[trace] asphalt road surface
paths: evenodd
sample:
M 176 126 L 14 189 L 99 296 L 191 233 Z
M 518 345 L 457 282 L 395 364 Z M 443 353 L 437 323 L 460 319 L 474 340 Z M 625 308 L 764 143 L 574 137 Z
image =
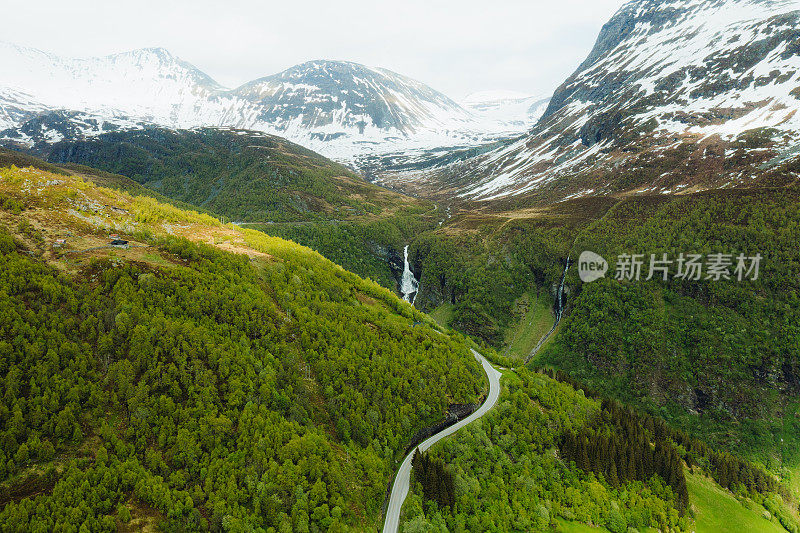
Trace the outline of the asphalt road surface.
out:
M 473 354 L 481 363 L 490 383 L 490 388 L 488 396 L 482 405 L 468 417 L 447 428 L 423 441 L 417 448 L 421 451 L 425 451 L 440 440 L 452 434 L 473 421 L 485 415 L 496 403 L 500 393 L 500 381 L 501 373 L 495 369 L 491 365 L 484 357 L 472 349 Z M 400 512 L 404 501 L 409 491 L 411 464 L 416 448 L 406 456 L 397 473 L 392 489 L 383 529 L 383 533 L 397 533 L 399 524 Z

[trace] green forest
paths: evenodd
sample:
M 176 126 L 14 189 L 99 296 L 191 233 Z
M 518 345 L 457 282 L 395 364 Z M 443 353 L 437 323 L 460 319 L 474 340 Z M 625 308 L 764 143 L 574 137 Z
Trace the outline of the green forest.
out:
M 503 374 L 503 392 L 496 408 L 487 415 L 425 453 L 415 455 L 413 488 L 405 507 L 404 533 L 439 531 L 559 531 L 564 524 L 591 524 L 612 532 L 691 530 L 696 517 L 726 521 L 712 505 L 691 503 L 687 479 L 713 479 L 738 497 L 737 514 L 761 509 L 752 515 L 754 529 L 798 531 L 797 521 L 787 506 L 794 498 L 764 470 L 733 455 L 715 449 L 681 431 L 670 428 L 663 420 L 643 414 L 614 400 L 601 398 L 596 391 L 583 388 L 566 375 L 555 371 L 533 372 L 523 367 Z
M 61 271 L 63 260 L 29 243 L 47 241 L 49 233 L 38 218 L 71 197 L 55 192 L 39 197 L 7 195 L 2 203 L 4 227 L 0 235 L 0 373 L 3 377 L 0 415 L 0 531 L 113 531 L 134 519 L 150 516 L 163 530 L 294 531 L 342 531 L 375 527 L 394 466 L 414 432 L 441 420 L 450 403 L 474 402 L 484 390 L 484 375 L 462 342 L 436 332 L 429 319 L 376 284 L 359 278 L 308 249 L 246 229 L 249 245 L 264 254 L 258 260 L 154 232 L 163 212 L 177 220 L 205 219 L 155 203 L 134 198 L 143 228 L 136 238 L 145 241 L 160 266 L 111 255 L 90 260 L 74 274 Z M 32 175 L 12 170 L 4 174 L 6 184 Z M 84 184 L 74 193 L 95 194 L 100 190 Z
M 752 459 L 786 479 L 800 463 L 800 416 L 795 398 L 800 390 L 800 333 L 797 327 L 800 260 L 795 248 L 800 240 L 800 198 L 796 189 L 765 189 L 714 191 L 683 196 L 577 200 L 548 207 L 529 217 L 512 216 L 514 212 L 463 213 L 443 228 L 423 232 L 412 242 L 410 252 L 421 267 L 421 291 L 415 304 L 428 312 L 445 302 L 451 308 L 448 325 L 502 353 L 507 330 L 518 327 L 514 302 L 527 293 L 553 299 L 568 256 L 574 262 L 583 250 L 595 251 L 611 262 L 607 278 L 584 285 L 572 266 L 566 280 L 566 311 L 557 333 L 532 362 L 532 368 L 550 367 L 566 371 L 579 382 L 666 420 L 670 425 Z M 640 282 L 613 280 L 617 256 L 624 253 L 676 257 L 681 253 L 763 255 L 758 280 L 645 280 L 647 263 Z
M 415 239 L 418 235 L 435 227 L 435 220 L 430 212 L 420 214 L 409 208 L 403 208 L 394 214 L 372 220 L 356 221 L 325 221 L 314 223 L 299 223 L 247 224 L 246 227 L 256 229 L 264 233 L 293 241 L 313 249 L 349 271 L 356 273 L 362 277 L 371 279 L 392 290 L 396 288 L 397 273 L 392 270 L 390 263 L 393 259 L 398 262 L 398 267 L 402 268 L 402 251 L 404 246 Z
M 616 0 L 578 13 L 566 2 L 546 10 L 517 1 L 513 11 L 405 6 L 391 14 L 336 3 L 285 3 L 227 11 L 209 2 L 159 10 L 157 24 L 142 29 L 142 2 L 88 10 L 77 1 L 29 16 L 30 1 L 3 11 L 8 21 L 0 45 L 6 80 L 0 79 L 0 533 L 187 532 L 240 533 L 485 533 L 800 533 L 800 0 Z M 70 29 L 73 51 L 112 45 L 82 58 L 47 49 Z M 124 47 L 159 35 L 180 49 Z M 341 59 L 286 62 L 315 48 Z M 542 40 L 561 45 L 569 34 L 569 46 L 541 61 Z M 594 24 L 600 31 L 587 55 L 578 55 Z M 578 67 L 562 79 L 554 66 L 564 58 Z M 70 20 L 102 18 L 79 35 Z
M 574 265 L 566 279 L 566 314 L 555 336 L 528 366 L 533 369 L 557 369 L 562 380 L 597 397 L 619 400 L 636 408 L 623 416 L 637 421 L 634 426 L 611 419 L 566 430 L 556 442 L 560 458 L 575 460 L 581 470 L 603 478 L 611 489 L 629 482 L 644 482 L 655 474 L 674 491 L 674 509 L 685 510 L 690 499 L 682 466 L 697 469 L 734 494 L 760 502 L 780 526 L 793 532 L 797 526 L 797 489 L 800 478 L 800 425 L 798 365 L 798 258 L 795 244 L 800 241 L 800 200 L 795 189 L 764 189 L 745 191 L 714 191 L 681 197 L 645 197 L 608 201 L 592 200 L 554 207 L 538 218 L 511 218 L 502 224 L 483 214 L 463 215 L 449 228 L 424 233 L 412 245 L 413 253 L 421 255 L 423 292 L 416 301 L 431 308 L 442 302 L 454 304 L 448 324 L 499 350 L 503 347 L 503 334 L 514 322 L 513 301 L 527 291 L 552 295 L 569 255 L 574 262 L 582 250 L 596 251 L 611 262 L 608 277 L 587 285 L 579 281 Z M 758 280 L 643 280 L 634 282 L 613 280 L 617 255 L 625 253 L 676 257 L 679 253 L 763 255 Z M 437 526 L 435 512 L 410 524 L 459 529 L 445 512 Z M 430 461 L 453 465 L 459 461 L 435 451 Z M 476 461 L 473 472 L 483 488 L 484 473 Z M 590 450 L 611 449 L 610 455 L 593 457 Z M 623 457 L 617 449 L 629 454 L 638 449 L 643 455 Z M 498 358 L 506 367 L 520 362 Z M 642 447 L 642 435 L 654 448 Z M 658 438 L 670 443 L 655 447 Z
M 503 378 L 503 393 L 497 406 L 485 417 L 438 444 L 428 452 L 431 461 L 444 464 L 454 479 L 455 505 L 442 505 L 434 498 L 427 498 L 421 478 L 415 475 L 415 488 L 404 509 L 406 519 L 404 533 L 431 531 L 546 531 L 556 526 L 558 519 L 595 524 L 617 533 L 625 533 L 629 526 L 639 529 L 652 527 L 664 530 L 688 528 L 688 517 L 680 511 L 680 497 L 660 475 L 650 475 L 644 479 L 610 480 L 605 475 L 556 452 L 571 432 L 593 425 L 612 435 L 623 435 L 619 428 L 604 419 L 600 403 L 578 391 L 545 375 L 522 369 L 514 373 L 506 372 Z
M 56 142 L 47 155 L 48 162 L 66 167 L 79 164 L 126 177 L 170 199 L 192 205 L 235 221 L 266 222 L 337 220 L 391 213 L 400 208 L 425 211 L 433 207 L 427 203 L 397 194 L 368 183 L 343 166 L 282 138 L 257 132 L 208 128 L 176 131 L 159 128 L 147 128 L 142 130 L 106 133 L 86 140 Z
M 123 176 L 71 165 L 50 169 L 45 162 L 37 169 L 4 169 L 0 190 L 2 241 L 0 359 L 4 393 L 0 402 L 0 530 L 124 530 L 150 523 L 163 530 L 346 531 L 378 528 L 389 482 L 414 433 L 441 420 L 450 404 L 475 402 L 485 391 L 483 374 L 466 347 L 474 339 L 490 359 L 507 367 L 501 400 L 489 414 L 413 460 L 413 487 L 404 507 L 403 531 L 541 531 L 591 523 L 611 531 L 683 530 L 718 519 L 699 495 L 723 489 L 737 509 L 761 523 L 797 532 L 797 496 L 800 483 L 800 421 L 797 310 L 800 201 L 795 190 L 717 191 L 684 196 L 577 200 L 519 217 L 510 212 L 461 211 L 443 227 L 438 209 L 425 205 L 395 205 L 378 217 L 226 225 L 208 214 L 186 211 L 187 204 L 148 191 L 147 198 Z M 519 318 L 515 304 L 521 297 L 549 300 L 567 262 L 584 250 L 596 251 L 612 263 L 607 278 L 583 285 L 573 267 L 566 278 L 566 313 L 555 335 L 529 364 L 497 355 Z M 676 254 L 760 253 L 763 257 L 758 280 L 613 280 L 618 254 Z M 96 242 L 108 230 L 123 231 L 147 251 L 101 254 L 78 262 L 51 248 L 52 239 L 68 229 Z M 429 310 L 447 303 L 450 332 L 393 295 L 397 273 L 390 264 L 407 242 L 422 285 L 416 306 Z
M 704 439 L 737 450 L 780 473 L 784 464 L 800 464 L 799 422 L 794 413 L 793 401 L 800 387 L 800 342 L 798 294 L 799 285 L 797 243 L 800 238 L 800 198 L 795 190 L 764 190 L 702 194 L 672 199 L 630 199 L 617 205 L 603 220 L 580 234 L 570 252 L 574 258 L 582 250 L 593 250 L 614 263 L 621 252 L 676 256 L 680 253 L 739 253 L 763 255 L 758 280 L 687 281 L 678 279 L 622 282 L 608 278 L 582 285 L 573 269 L 568 278 L 568 311 L 559 334 L 540 356 L 538 363 L 566 370 L 575 378 L 626 402 L 631 402 Z

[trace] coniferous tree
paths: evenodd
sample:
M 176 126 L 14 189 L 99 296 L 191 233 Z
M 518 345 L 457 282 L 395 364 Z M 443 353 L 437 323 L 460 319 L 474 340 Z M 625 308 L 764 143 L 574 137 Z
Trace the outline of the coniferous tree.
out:
M 617 473 L 616 465 L 612 462 L 609 467 L 608 478 L 609 484 L 615 488 L 619 486 L 619 479 Z

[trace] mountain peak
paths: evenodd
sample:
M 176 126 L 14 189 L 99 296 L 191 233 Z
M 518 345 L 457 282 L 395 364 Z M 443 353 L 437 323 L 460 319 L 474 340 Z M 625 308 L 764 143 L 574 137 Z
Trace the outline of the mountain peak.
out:
M 797 156 L 796 147 L 800 140 L 800 8 L 795 0 L 635 0 L 624 5 L 602 29 L 594 47 L 579 68 L 556 90 L 545 114 L 534 127 L 531 134 L 467 161 L 458 160 L 459 172 L 447 167 L 440 175 L 459 175 L 462 195 L 477 199 L 490 199 L 519 194 L 534 195 L 548 201 L 583 195 L 634 193 L 638 191 L 669 193 L 700 188 L 746 186 L 769 169 Z
M 281 72 L 254 80 L 244 85 L 251 85 L 261 83 L 267 80 L 282 80 L 303 78 L 320 80 L 325 79 L 348 82 L 359 76 L 364 76 L 370 78 L 401 78 L 410 83 L 421 85 L 421 83 L 402 76 L 387 69 L 370 67 L 356 62 L 339 60 L 317 59 L 298 64 L 288 68 Z
M 154 57 L 161 61 L 169 62 L 174 61 L 180 61 L 180 59 L 175 56 L 168 50 L 162 47 L 145 47 L 108 55 L 104 57 L 109 59 L 121 57 Z
M 529 124 L 531 113 L 520 107 L 520 120 L 499 121 L 474 114 L 441 93 L 420 82 L 383 68 L 370 67 L 351 61 L 316 59 L 293 66 L 279 73 L 254 80 L 235 89 L 224 88 L 200 70 L 159 46 L 86 59 L 70 59 L 14 48 L 0 49 L 0 63 L 6 67 L 0 86 L 0 129 L 19 130 L 4 135 L 19 139 L 25 122 L 39 116 L 60 117 L 59 111 L 79 113 L 85 123 L 100 117 L 95 133 L 101 132 L 103 120 L 122 119 L 127 123 L 148 123 L 174 128 L 213 127 L 231 127 L 261 131 L 286 137 L 328 156 L 352 163 L 359 156 L 398 151 L 400 146 L 423 150 L 447 146 L 474 145 L 513 132 L 518 133 Z M 53 123 L 48 119 L 35 126 L 39 137 L 46 140 L 47 133 L 41 125 Z M 79 129 L 84 135 L 92 134 L 82 122 Z
M 326 59 L 315 59 L 298 64 L 286 70 L 298 68 L 326 68 L 330 67 L 351 68 L 368 68 L 365 65 L 350 61 Z
M 378 69 L 348 61 L 314 60 L 293 66 L 279 73 L 252 81 L 236 89 L 235 94 L 258 106 L 261 110 L 259 118 L 270 123 L 285 125 L 283 131 L 291 131 L 299 126 L 305 129 L 319 130 L 322 135 L 342 135 L 352 131 L 360 135 L 383 136 L 387 130 L 401 136 L 407 136 L 421 129 L 439 127 L 447 116 L 467 120 L 469 116 L 460 106 L 444 95 L 419 82 L 402 76 L 385 69 Z

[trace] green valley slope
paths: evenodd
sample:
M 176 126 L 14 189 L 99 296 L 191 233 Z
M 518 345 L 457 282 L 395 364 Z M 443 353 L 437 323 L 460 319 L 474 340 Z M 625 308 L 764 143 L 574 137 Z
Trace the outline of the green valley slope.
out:
M 784 511 L 797 522 L 797 473 L 800 469 L 800 419 L 796 400 L 800 385 L 798 375 L 798 264 L 797 243 L 800 239 L 800 196 L 796 187 L 765 187 L 742 190 L 720 190 L 691 194 L 585 198 L 544 207 L 527 204 L 524 198 L 463 208 L 442 228 L 422 234 L 410 247 L 421 268 L 421 291 L 416 303 L 425 310 L 448 309 L 448 325 L 477 337 L 509 357 L 503 365 L 519 364 L 523 354 L 516 340 L 546 326 L 546 315 L 533 320 L 525 303 L 537 295 L 552 302 L 567 256 L 574 261 L 566 280 L 566 313 L 558 329 L 531 365 L 557 368 L 608 397 L 616 398 L 667 421 L 672 426 L 759 464 L 788 487 Z M 763 255 L 759 280 L 646 281 L 650 253 L 677 258 L 680 253 Z M 594 250 L 610 261 L 607 279 L 584 285 L 578 278 L 574 262 L 582 250 Z M 637 283 L 613 279 L 618 254 L 644 254 L 643 278 Z M 733 477 L 727 483 L 752 483 Z M 789 182 L 794 170 L 785 168 Z
M 138 528 L 286 531 L 375 529 L 394 463 L 416 431 L 441 419 L 450 403 L 476 402 L 484 386 L 482 372 L 462 342 L 435 332 L 436 324 L 385 289 L 356 277 L 307 248 L 153 200 L 99 187 L 74 176 L 27 168 L 0 169 L 0 366 L 3 381 L 0 414 L 0 530 L 56 530 L 67 524 L 93 531 Z M 129 241 L 126 248 L 108 246 L 110 232 Z
M 236 221 L 263 222 L 342 220 L 362 217 L 387 216 L 401 210 L 421 212 L 432 208 L 429 203 L 398 194 L 368 183 L 344 167 L 314 152 L 276 136 L 250 131 L 208 128 L 178 131 L 156 128 L 108 133 L 80 141 L 63 141 L 52 146 L 47 153 L 48 162 L 59 164 L 80 164 L 131 178 L 137 182 L 170 198 L 194 205 Z
M 256 132 L 222 129 L 171 130 L 151 128 L 142 130 L 115 132 L 80 141 L 61 141 L 42 154 L 50 163 L 18 151 L 0 148 L 0 165 L 33 166 L 44 170 L 79 175 L 99 185 L 118 189 L 142 196 L 149 196 L 182 208 L 212 213 L 243 225 L 308 246 L 348 269 L 394 290 L 402 268 L 402 249 L 416 234 L 435 227 L 440 217 L 434 204 L 390 191 L 367 182 L 341 165 L 279 137 Z

